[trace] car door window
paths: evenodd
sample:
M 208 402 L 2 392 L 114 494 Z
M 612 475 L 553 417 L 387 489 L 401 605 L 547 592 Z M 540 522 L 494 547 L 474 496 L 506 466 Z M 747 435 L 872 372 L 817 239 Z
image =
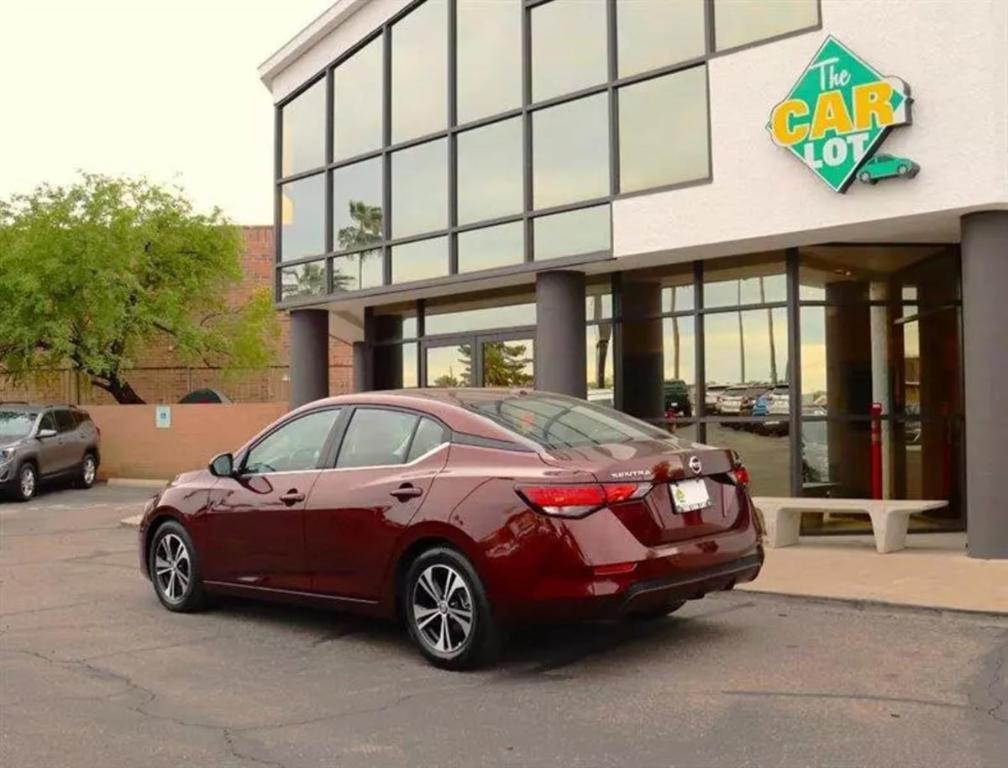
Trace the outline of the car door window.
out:
M 395 465 L 404 463 L 410 446 L 410 441 L 419 416 L 405 412 L 373 408 L 359 408 L 354 413 L 342 442 L 336 466 L 342 468 Z
M 329 409 L 306 414 L 286 423 L 265 437 L 250 450 L 245 461 L 243 472 L 247 474 L 263 474 L 275 472 L 300 471 L 318 468 L 326 441 L 339 414 L 339 409 Z
M 436 448 L 447 440 L 446 430 L 442 425 L 431 419 L 423 417 L 415 432 L 406 462 L 411 462 Z
M 39 431 L 44 430 L 48 430 L 57 431 L 57 427 L 52 412 L 46 412 L 42 418 L 39 427 Z
M 55 410 L 55 419 L 59 433 L 67 433 L 76 430 L 77 425 L 72 413 L 68 410 L 64 409 Z

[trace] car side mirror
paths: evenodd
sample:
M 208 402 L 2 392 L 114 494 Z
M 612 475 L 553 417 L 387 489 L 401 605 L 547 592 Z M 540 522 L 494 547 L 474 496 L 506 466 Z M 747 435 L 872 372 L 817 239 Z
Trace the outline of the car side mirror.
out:
M 53 437 L 57 435 L 57 431 L 53 429 L 44 428 L 39 430 L 37 434 L 37 438 L 41 439 L 46 438 Z
M 217 477 L 230 477 L 234 476 L 234 456 L 230 453 L 223 453 L 214 457 L 209 464 L 208 467 L 211 474 Z

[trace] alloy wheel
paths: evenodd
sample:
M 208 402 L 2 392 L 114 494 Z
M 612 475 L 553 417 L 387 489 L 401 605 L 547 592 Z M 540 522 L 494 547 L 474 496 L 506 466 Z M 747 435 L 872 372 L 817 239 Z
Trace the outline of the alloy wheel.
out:
M 19 481 L 21 494 L 22 498 L 27 499 L 31 498 L 34 494 L 36 487 L 36 476 L 33 468 L 29 463 L 21 469 Z
M 191 559 L 185 544 L 179 536 L 173 533 L 168 533 L 159 540 L 155 553 L 154 566 L 156 582 L 160 591 L 166 600 L 173 604 L 179 604 L 185 596 L 191 579 Z
M 92 485 L 95 479 L 96 471 L 96 464 L 94 458 L 90 454 L 85 456 L 83 464 L 83 468 L 82 477 L 84 484 L 88 486 Z
M 412 618 L 419 636 L 430 648 L 440 654 L 452 654 L 460 650 L 471 636 L 474 626 L 474 616 L 472 592 L 465 578 L 452 566 L 442 563 L 437 563 L 423 570 L 414 584 L 412 595 Z

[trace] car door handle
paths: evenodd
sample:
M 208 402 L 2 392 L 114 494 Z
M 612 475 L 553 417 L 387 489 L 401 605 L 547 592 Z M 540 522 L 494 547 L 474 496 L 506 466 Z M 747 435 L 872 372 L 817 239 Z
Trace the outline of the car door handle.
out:
M 424 492 L 420 489 L 410 484 L 404 484 L 391 492 L 391 495 L 403 502 L 409 499 L 419 497 Z
M 291 489 L 279 497 L 280 501 L 289 506 L 299 502 L 304 501 L 306 497 L 305 494 L 300 492 L 295 489 Z

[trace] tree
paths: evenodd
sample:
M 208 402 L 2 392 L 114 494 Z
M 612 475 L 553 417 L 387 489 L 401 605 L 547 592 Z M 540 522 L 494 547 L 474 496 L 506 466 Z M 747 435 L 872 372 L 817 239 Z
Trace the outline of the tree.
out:
M 362 201 L 353 200 L 349 202 L 349 215 L 354 224 L 350 226 L 342 227 L 336 232 L 336 240 L 341 250 L 349 250 L 373 245 L 382 239 L 383 223 L 383 214 L 380 206 L 372 206 Z M 381 257 L 380 249 L 362 250 L 358 255 L 358 265 L 357 288 L 362 287 L 363 281 L 364 262 L 368 259 Z M 333 276 L 334 290 L 343 290 L 350 287 L 351 279 L 348 275 L 337 273 Z
M 228 292 L 241 278 L 240 256 L 243 246 L 240 231 L 229 223 L 217 208 L 208 214 L 197 213 L 180 190 L 161 187 L 145 180 L 83 174 L 68 186 L 42 185 L 30 194 L 18 194 L 0 203 L 0 362 L 16 380 L 37 369 L 54 368 L 68 363 L 121 403 L 144 403 L 127 379 L 137 353 L 152 344 L 167 339 L 181 359 L 229 369 L 262 367 L 271 362 L 278 326 L 268 289 L 257 292 L 236 307 L 229 304 Z
M 527 355 L 527 345 L 519 343 L 510 344 L 501 341 L 485 342 L 482 347 L 483 355 L 483 382 L 485 386 L 533 386 L 533 376 L 528 372 L 527 368 L 530 361 Z

